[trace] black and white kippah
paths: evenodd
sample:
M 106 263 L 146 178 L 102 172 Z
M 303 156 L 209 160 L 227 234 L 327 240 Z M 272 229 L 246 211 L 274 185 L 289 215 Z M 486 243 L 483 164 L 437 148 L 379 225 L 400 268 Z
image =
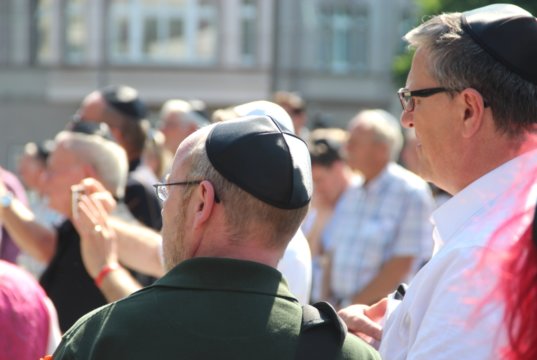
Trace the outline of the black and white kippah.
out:
M 309 203 L 312 193 L 312 185 L 311 164 L 308 149 L 304 141 L 280 125 L 269 116 L 249 116 L 218 123 L 210 132 L 205 144 L 208 157 L 211 163 L 222 176 L 263 202 L 282 209 L 294 209 L 302 207 Z
M 532 14 L 517 6 L 510 4 L 495 4 L 462 13 L 462 29 L 482 48 L 495 59 L 527 81 L 537 84 L 537 20 Z

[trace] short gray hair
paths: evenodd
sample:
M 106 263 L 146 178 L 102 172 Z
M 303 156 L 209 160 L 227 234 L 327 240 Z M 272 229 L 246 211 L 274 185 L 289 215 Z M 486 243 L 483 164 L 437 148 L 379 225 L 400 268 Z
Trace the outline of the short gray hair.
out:
M 185 126 L 187 124 L 195 125 L 198 129 L 205 126 L 209 124 L 209 121 L 199 114 L 196 110 L 192 105 L 192 104 L 186 101 L 178 99 L 172 99 L 165 102 L 162 107 L 160 115 L 161 119 L 172 114 L 180 116 L 181 122 L 181 126 Z
M 56 137 L 56 143 L 73 152 L 80 158 L 93 167 L 98 177 L 98 180 L 102 182 L 106 189 L 119 198 L 123 198 L 124 194 L 128 172 L 128 163 L 127 156 L 124 149 L 116 143 L 110 140 L 105 139 L 97 135 L 91 135 L 67 131 L 62 131 Z
M 467 88 L 473 88 L 480 92 L 484 99 L 491 107 L 495 123 L 498 130 L 512 136 L 518 136 L 530 128 L 537 119 L 537 86 L 525 80 L 494 59 L 476 43 L 461 28 L 461 13 L 450 13 L 433 17 L 408 33 L 403 37 L 409 44 L 410 48 L 422 48 L 429 52 L 429 72 L 438 82 L 442 86 L 457 92 Z
M 199 136 L 195 144 L 190 150 L 190 170 L 187 180 L 193 180 L 204 179 L 210 181 L 225 210 L 228 228 L 228 234 L 232 240 L 238 243 L 247 240 L 245 236 L 252 227 L 266 227 L 268 233 L 271 237 L 267 246 L 275 248 L 286 247 L 288 242 L 297 231 L 309 208 L 309 204 L 297 209 L 290 210 L 277 208 L 261 201 L 226 179 L 213 167 L 206 153 L 205 144 L 210 128 L 205 128 Z M 184 193 L 185 199 L 189 198 L 194 188 L 189 188 Z
M 400 154 L 403 144 L 403 136 L 399 120 L 394 117 L 393 115 L 382 109 L 372 109 L 368 110 L 364 110 L 358 113 L 349 124 L 349 130 L 361 123 L 373 132 L 376 141 L 386 144 L 388 146 L 391 160 L 396 161 Z

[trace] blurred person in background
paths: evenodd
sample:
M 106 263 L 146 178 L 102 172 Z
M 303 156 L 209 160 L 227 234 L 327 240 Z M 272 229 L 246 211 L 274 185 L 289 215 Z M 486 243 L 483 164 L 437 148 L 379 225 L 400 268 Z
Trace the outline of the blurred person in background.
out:
M 155 230 L 159 231 L 162 225 L 162 221 L 160 213 L 161 207 L 159 202 L 153 191 L 152 186 L 158 179 L 151 169 L 142 163 L 142 155 L 146 145 L 147 133 L 149 129 L 149 123 L 146 119 L 147 115 L 147 107 L 140 97 L 137 90 L 131 87 L 123 85 L 116 86 L 112 85 L 92 92 L 84 98 L 75 116 L 75 121 L 104 123 L 108 125 L 113 137 L 126 152 L 129 163 L 129 170 L 124 201 L 135 218 L 143 224 Z
M 323 300 L 330 300 L 330 267 L 333 245 L 339 239 L 335 234 L 339 230 L 332 225 L 341 217 L 341 212 L 346 203 L 354 201 L 353 193 L 359 190 L 362 183 L 361 176 L 355 176 L 344 160 L 342 154 L 349 135 L 345 130 L 332 128 L 326 129 L 317 129 L 311 132 L 309 142 L 309 149 L 312 165 L 312 175 L 314 186 L 314 190 L 311 207 L 302 225 L 302 229 L 307 237 L 312 252 L 314 269 L 311 301 L 315 302 Z M 356 221 L 351 216 L 348 220 Z
M 53 305 L 43 290 L 32 276 L 13 264 L 0 260 L 0 360 L 35 360 L 55 350 L 61 338 L 56 312 Z
M 14 198 L 8 205 L 0 209 L 0 218 L 18 246 L 32 256 L 46 263 L 47 267 L 39 282 L 54 304 L 58 312 L 61 330 L 65 331 L 82 315 L 106 303 L 105 299 L 94 280 L 85 270 L 81 254 L 79 236 L 71 221 L 74 217 L 71 187 L 87 177 L 98 178 L 114 196 L 121 198 L 124 192 L 128 164 L 125 152 L 118 144 L 103 137 L 98 133 L 85 133 L 62 131 L 55 137 L 56 147 L 49 157 L 43 181 L 47 184 L 43 188 L 44 195 L 48 198 L 50 207 L 64 216 L 67 220 L 52 229 L 39 223 L 32 212 L 21 202 Z M 0 197 L 8 194 L 7 188 L 0 182 Z M 97 130 L 106 125 L 92 124 Z
M 307 121 L 306 104 L 303 98 L 298 93 L 285 91 L 278 91 L 273 94 L 272 101 L 280 106 L 287 111 L 292 120 L 295 132 L 298 136 L 307 141 L 309 136 L 309 131 L 307 127 Z
M 398 120 L 384 110 L 366 110 L 358 113 L 351 121 L 348 127 L 350 136 L 346 148 L 347 161 L 350 167 L 362 175 L 363 182 L 352 203 L 347 204 L 339 217 L 334 219 L 335 236 L 338 240 L 334 242 L 331 272 L 331 294 L 338 307 L 357 303 L 372 304 L 394 290 L 402 281 L 408 281 L 431 255 L 433 244 L 430 237 L 432 229 L 429 218 L 433 209 L 433 201 L 429 187 L 423 179 L 394 163 L 399 157 L 403 140 Z
M 158 179 L 164 179 L 171 166 L 172 154 L 164 147 L 165 141 L 165 137 L 163 133 L 156 129 L 149 129 L 147 138 L 147 142 L 142 157 L 142 162 L 150 168 Z
M 54 147 L 54 142 L 50 139 L 38 144 L 31 142 L 26 144 L 18 161 L 18 173 L 22 182 L 25 186 L 29 202 L 29 206 L 35 217 L 36 221 L 45 226 L 52 228 L 56 225 L 60 224 L 63 220 L 61 215 L 49 207 L 45 197 L 43 195 L 43 177 L 46 170 L 46 163 L 48 158 Z M 38 279 L 47 265 L 22 251 L 17 258 L 17 263 L 34 275 Z
M 173 99 L 165 102 L 161 107 L 159 129 L 165 136 L 164 146 L 170 154 L 174 155 L 180 143 L 189 135 L 200 128 L 209 124 L 209 121 L 196 110 L 189 102 L 178 99 Z
M 1 167 L 0 168 L 0 185 L 4 190 L 0 192 L 0 213 L 6 208 L 10 206 L 14 199 L 27 207 L 28 203 L 26 193 L 23 186 L 16 175 Z M 0 259 L 8 261 L 15 264 L 20 253 L 19 247 L 14 239 L 12 234 L 3 222 L 0 216 L 1 233 L 0 231 Z

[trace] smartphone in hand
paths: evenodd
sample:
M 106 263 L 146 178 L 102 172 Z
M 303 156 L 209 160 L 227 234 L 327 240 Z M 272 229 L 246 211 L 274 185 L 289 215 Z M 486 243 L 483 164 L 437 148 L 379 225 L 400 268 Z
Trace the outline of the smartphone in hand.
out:
M 79 185 L 75 185 L 71 186 L 71 199 L 72 215 L 75 219 L 78 215 L 78 203 L 81 195 L 82 196 L 85 192 L 83 186 Z

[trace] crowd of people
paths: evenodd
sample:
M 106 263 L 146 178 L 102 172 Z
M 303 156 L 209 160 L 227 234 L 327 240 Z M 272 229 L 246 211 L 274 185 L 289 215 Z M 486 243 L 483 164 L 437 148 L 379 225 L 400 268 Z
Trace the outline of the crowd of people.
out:
M 28 143 L 21 154 L 17 175 L 0 168 L 0 324 L 0 359 L 128 359 L 163 358 L 212 359 L 537 359 L 537 221 L 535 217 L 537 154 L 537 49 L 537 20 L 518 6 L 503 4 L 432 17 L 403 37 L 415 52 L 406 86 L 397 92 L 402 108 L 400 121 L 383 109 L 359 110 L 345 128 L 308 129 L 306 103 L 297 93 L 278 91 L 272 97 L 209 112 L 200 100 L 171 99 L 162 104 L 156 127 L 148 121 L 149 110 L 136 89 L 126 85 L 109 86 L 91 92 L 55 138 L 39 144 Z M 30 347 L 20 339 L 33 339 Z

